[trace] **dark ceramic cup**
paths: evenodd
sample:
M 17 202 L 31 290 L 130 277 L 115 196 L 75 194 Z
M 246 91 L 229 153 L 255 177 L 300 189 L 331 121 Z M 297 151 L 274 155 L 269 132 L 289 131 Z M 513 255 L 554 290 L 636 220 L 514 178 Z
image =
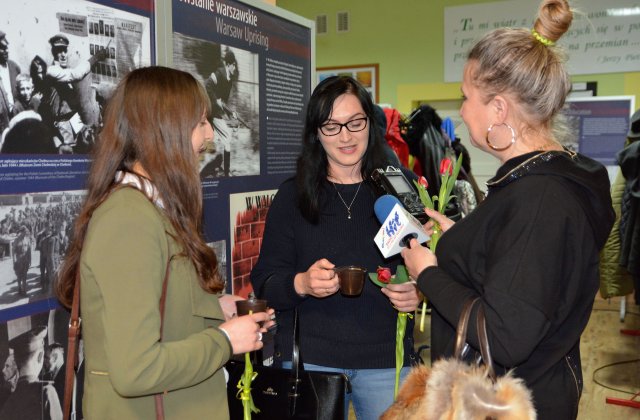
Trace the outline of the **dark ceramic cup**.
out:
M 246 315 L 250 313 L 265 312 L 267 309 L 267 300 L 251 298 L 246 300 L 240 300 L 236 301 L 237 315 L 240 316 Z
M 363 289 L 365 280 L 366 270 L 363 268 L 351 265 L 352 266 L 347 266 L 339 267 L 334 269 L 339 278 L 341 294 L 347 296 L 356 296 L 360 295 Z

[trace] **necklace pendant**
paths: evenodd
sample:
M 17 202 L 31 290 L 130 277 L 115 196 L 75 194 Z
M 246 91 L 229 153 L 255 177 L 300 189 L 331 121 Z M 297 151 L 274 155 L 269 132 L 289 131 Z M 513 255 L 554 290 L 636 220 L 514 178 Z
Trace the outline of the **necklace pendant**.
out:
M 348 220 L 352 219 L 351 218 L 351 212 L 350 210 L 359 192 L 363 182 L 360 182 L 356 191 L 356 192 L 353 197 L 350 204 L 348 206 L 336 186 L 332 181 L 332 184 L 341 202 L 342 202 L 346 209 L 348 214 Z

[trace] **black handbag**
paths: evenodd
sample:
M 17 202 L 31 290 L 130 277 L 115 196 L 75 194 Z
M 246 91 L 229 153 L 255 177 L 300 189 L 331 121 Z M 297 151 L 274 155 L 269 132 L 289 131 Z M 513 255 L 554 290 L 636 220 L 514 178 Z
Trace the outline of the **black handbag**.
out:
M 343 374 L 331 372 L 311 371 L 305 371 L 299 352 L 299 324 L 297 309 L 294 315 L 294 328 L 292 360 L 292 369 L 270 367 L 257 364 L 252 367 L 257 374 L 251 385 L 251 394 L 255 405 L 261 412 L 252 414 L 252 419 L 295 419 L 344 420 L 344 406 L 346 393 L 351 392 L 348 378 Z M 242 402 L 238 397 L 238 382 L 244 372 L 244 363 L 232 360 L 225 365 L 230 375 L 227 385 L 227 392 L 230 415 L 231 420 L 243 419 L 243 409 Z

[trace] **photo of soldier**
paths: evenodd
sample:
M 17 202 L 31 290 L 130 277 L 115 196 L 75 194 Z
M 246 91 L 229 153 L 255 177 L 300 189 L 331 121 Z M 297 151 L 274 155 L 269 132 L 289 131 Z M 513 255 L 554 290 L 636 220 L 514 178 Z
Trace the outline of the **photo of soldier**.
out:
M 0 135 L 9 125 L 9 121 L 12 115 L 15 99 L 18 93 L 16 89 L 16 76 L 20 74 L 21 70 L 17 63 L 9 59 L 9 42 L 6 33 L 0 30 L 0 118 Z
M 60 258 L 60 239 L 54 230 L 51 222 L 47 222 L 42 232 L 38 233 L 36 249 L 40 252 L 40 279 L 42 290 L 45 293 L 49 291 L 56 274 Z
M 69 238 L 73 235 L 72 227 L 84 196 L 84 191 L 66 191 L 64 192 L 19 194 L 11 195 L 0 195 L 0 250 L 4 250 L 5 256 L 0 259 L 0 311 L 18 305 L 47 298 L 52 296 L 52 284 L 69 242 Z
M 63 34 L 56 34 L 49 39 L 53 61 L 47 68 L 46 75 L 51 87 L 48 97 L 44 98 L 41 107 L 41 113 L 44 123 L 54 128 L 54 141 L 56 146 L 61 154 L 74 153 L 87 153 L 94 141 L 99 122 L 99 106 L 95 96 L 95 90 L 91 87 L 92 80 L 90 76 L 91 68 L 108 57 L 108 52 L 103 48 L 99 48 L 86 60 L 82 59 L 72 67 L 68 53 L 69 38 Z
M 63 403 L 64 372 L 66 348 L 66 337 L 69 319 L 68 312 L 59 310 L 49 310 L 0 323 L 0 366 L 2 370 L 0 377 L 0 419 L 59 419 L 62 413 L 56 408 Z M 32 406 L 25 409 L 23 402 Z
M 4 348 L 0 348 L 0 367 L 2 368 L 0 376 L 0 408 L 2 408 L 5 402 L 16 389 L 19 375 L 15 361 L 13 348 Z
M 202 82 L 209 96 L 212 105 L 211 114 L 211 122 L 215 132 L 214 141 L 211 147 L 201 154 L 200 169 L 201 178 L 214 178 L 256 175 L 260 174 L 259 100 L 259 55 L 246 50 L 193 38 L 179 33 L 174 33 L 173 57 L 175 65 L 180 69 L 189 72 Z
M 12 350 L 19 375 L 16 388 L 9 396 L 0 410 L 0 418 L 7 419 L 25 418 L 30 419 L 43 418 L 62 419 L 61 403 L 57 393 L 51 381 L 43 381 L 39 379 L 44 363 L 47 330 L 47 326 L 38 326 L 9 340 L 9 346 Z
M 211 99 L 211 110 L 213 126 L 216 134 L 215 139 L 223 148 L 223 153 L 224 176 L 229 177 L 231 150 L 232 132 L 230 127 L 226 121 L 230 119 L 236 119 L 237 113 L 229 108 L 228 103 L 233 84 L 238 77 L 238 72 L 237 63 L 235 55 L 232 51 L 227 49 L 224 54 L 221 66 L 211 73 L 205 82 L 205 87 Z
M 64 394 L 64 372 L 63 368 L 65 361 L 65 350 L 63 346 L 55 341 L 46 346 L 43 367 L 41 373 L 41 380 L 52 382 L 61 403 L 63 402 Z
M 13 265 L 17 280 L 18 292 L 21 295 L 27 295 L 27 274 L 31 264 L 32 251 L 31 246 L 31 234 L 26 225 L 21 225 L 17 238 L 13 242 Z
M 3 23 L 0 27 L 0 154 L 88 154 L 96 140 L 96 133 L 100 129 L 102 106 L 110 96 L 119 78 L 133 68 L 150 64 L 151 52 L 150 22 L 148 17 L 112 7 L 82 0 L 34 0 L 27 2 L 15 2 L 3 12 Z M 11 120 L 25 110 L 35 112 L 18 120 Z M 2 149 L 10 128 L 12 132 L 10 145 Z M 21 137 L 29 137 L 23 142 L 16 141 Z M 27 79 L 31 75 L 32 91 Z M 116 27 L 115 22 L 127 22 Z

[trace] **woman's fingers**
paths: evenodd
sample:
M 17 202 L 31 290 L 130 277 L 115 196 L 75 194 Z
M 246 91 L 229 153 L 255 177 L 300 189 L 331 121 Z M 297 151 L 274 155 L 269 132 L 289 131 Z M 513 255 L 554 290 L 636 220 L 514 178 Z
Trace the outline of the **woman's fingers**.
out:
M 426 208 L 425 211 L 426 213 L 431 219 L 439 224 L 442 232 L 446 232 L 455 222 L 450 219 L 444 215 L 434 210 Z M 425 229 L 432 229 L 434 224 L 428 225 L 432 222 L 430 221 L 425 224 Z

